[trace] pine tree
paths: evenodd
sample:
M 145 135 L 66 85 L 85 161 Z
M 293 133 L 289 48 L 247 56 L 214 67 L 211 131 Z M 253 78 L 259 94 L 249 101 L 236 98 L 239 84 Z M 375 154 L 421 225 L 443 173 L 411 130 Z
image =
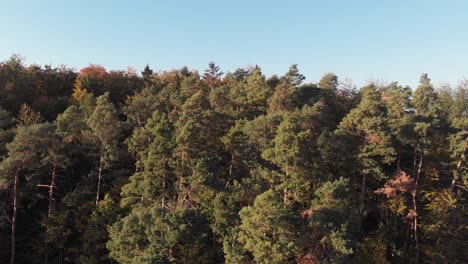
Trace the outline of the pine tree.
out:
M 468 189 L 468 169 L 466 168 L 468 145 L 468 80 L 463 80 L 457 87 L 453 94 L 453 98 L 450 109 L 450 122 L 455 131 L 450 136 L 450 151 L 454 166 L 453 175 L 450 188 L 452 191 L 456 189 Z
M 14 125 L 14 120 L 11 116 L 7 111 L 0 107 L 0 157 L 3 158 L 7 153 L 6 144 L 8 143 L 13 139 L 14 135 L 13 129 Z
M 11 264 L 15 263 L 16 251 L 16 240 L 18 217 L 18 212 L 20 208 L 19 200 L 21 193 L 21 185 L 23 180 L 26 180 L 25 184 L 32 185 L 36 181 L 35 177 L 43 171 L 40 164 L 41 158 L 49 156 L 48 150 L 44 144 L 43 139 L 48 139 L 47 131 L 54 131 L 46 124 L 34 124 L 27 126 L 20 126 L 16 128 L 14 140 L 7 144 L 8 157 L 1 162 L 0 167 L 1 176 L 0 181 L 0 185 L 2 189 L 12 189 L 12 212 L 8 219 L 11 225 Z M 53 192 L 53 187 L 51 192 L 49 193 L 52 198 Z M 51 179 L 51 187 L 53 181 Z
M 153 76 L 153 70 L 148 66 L 150 65 L 146 65 L 144 69 L 141 73 L 143 80 L 145 86 L 149 86 L 151 83 L 151 79 Z
M 335 74 L 331 73 L 327 73 L 321 78 L 319 82 L 319 87 L 322 89 L 332 90 L 331 91 L 338 89 L 338 78 Z
M 292 213 L 289 208 L 285 208 L 282 201 L 272 189 L 256 197 L 253 206 L 244 207 L 240 212 L 241 222 L 238 239 L 243 245 L 244 249 L 252 254 L 255 262 L 262 263 L 288 263 L 295 258 L 301 249 L 297 243 L 296 233 L 298 228 L 297 226 L 299 218 Z
M 116 152 L 117 143 L 120 131 L 120 125 L 117 116 L 116 110 L 113 104 L 109 102 L 109 94 L 105 92 L 105 94 L 97 98 L 96 106 L 91 116 L 88 118 L 87 123 L 91 130 L 92 134 L 96 139 L 99 145 L 98 150 L 99 159 L 97 187 L 96 196 L 96 204 L 97 206 L 100 199 L 101 185 L 103 178 L 103 171 L 111 166 L 111 162 L 117 159 Z
M 283 190 L 283 201 L 285 205 L 289 204 L 289 199 L 298 200 L 302 200 L 307 197 L 307 191 L 310 187 L 311 166 L 310 162 L 312 158 L 312 153 L 310 147 L 312 144 L 310 131 L 301 127 L 299 117 L 292 115 L 286 115 L 276 131 L 276 135 L 273 141 L 274 147 L 263 152 L 262 155 L 265 159 L 270 161 L 279 167 L 284 176 L 276 185 Z
M 205 70 L 205 75 L 204 73 L 203 77 L 206 81 L 209 87 L 213 88 L 219 83 L 220 79 L 220 77 L 225 73 L 219 70 L 221 69 L 213 62 L 209 62 L 208 67 L 209 68 Z
M 153 208 L 133 210 L 129 215 L 116 222 L 109 230 L 110 235 L 110 239 L 107 244 L 111 257 L 121 263 L 189 263 L 194 261 L 202 263 L 208 263 L 210 259 L 209 248 L 210 242 L 207 238 L 209 234 L 209 231 L 206 219 L 200 211 L 196 209 L 186 209 L 180 208 L 171 212 L 156 207 Z
M 174 147 L 174 142 L 173 129 L 167 118 L 167 114 L 155 111 L 145 126 L 134 131 L 133 135 L 127 142 L 130 152 L 137 158 L 137 171 L 133 177 L 138 178 L 143 178 L 138 182 L 131 182 L 131 184 L 123 187 L 124 195 L 125 199 L 134 199 L 135 195 L 144 204 L 155 204 L 156 200 L 160 199 L 161 208 L 165 208 L 169 196 L 168 194 L 173 182 L 173 172 L 170 166 L 172 162 L 172 151 Z M 139 184 L 138 188 L 133 184 Z
M 86 230 L 82 237 L 82 253 L 79 259 L 79 263 L 112 263 L 109 257 L 109 253 L 106 247 L 106 243 L 109 239 L 109 234 L 107 230 L 118 218 L 121 210 L 114 200 L 107 193 L 97 206 L 92 213 L 87 224 Z
M 385 109 L 382 104 L 380 95 L 372 85 L 363 89 L 362 94 L 362 99 L 359 105 L 348 114 L 340 123 L 338 133 L 345 133 L 354 137 L 354 142 L 357 146 L 355 157 L 358 164 L 357 171 L 360 175 L 362 179 L 361 188 L 361 196 L 360 198 L 361 210 L 364 210 L 365 198 L 367 194 L 367 186 L 369 180 L 380 180 L 386 178 L 382 168 L 383 164 L 389 164 L 394 161 L 395 154 L 395 150 L 391 144 L 391 139 L 388 132 L 387 121 L 387 115 Z M 372 178 L 368 179 L 369 175 Z
M 415 113 L 415 123 L 414 127 L 415 137 L 413 145 L 414 146 L 413 169 L 413 177 L 415 181 L 415 187 L 412 191 L 412 207 L 408 216 L 410 221 L 412 242 L 414 243 L 414 252 L 413 256 L 417 264 L 420 258 L 420 239 L 418 231 L 419 225 L 418 220 L 418 216 L 421 212 L 418 208 L 418 193 L 422 180 L 423 170 L 425 165 L 424 161 L 431 154 L 433 155 L 438 152 L 437 148 L 441 147 L 445 148 L 445 138 L 440 130 L 443 120 L 441 120 L 442 114 L 438 99 L 438 96 L 433 87 L 427 74 L 422 74 L 420 80 L 420 84 L 413 94 L 412 104 L 414 105 Z
M 292 64 L 294 65 L 290 66 L 289 71 L 285 74 L 285 78 L 290 84 L 294 86 L 299 86 L 301 83 L 302 85 L 303 80 L 305 80 L 305 76 L 299 73 L 299 71 L 297 67 L 297 64 Z
M 307 252 L 312 255 L 320 261 L 328 260 L 333 263 L 345 263 L 350 261 L 351 254 L 353 254 L 357 239 L 356 235 L 359 231 L 357 212 L 357 208 L 352 206 L 351 201 L 351 194 L 349 186 L 349 180 L 344 178 L 336 179 L 338 180 L 325 182 L 321 187 L 316 190 L 314 194 L 315 198 L 311 202 L 310 208 L 301 213 L 301 218 L 307 221 L 310 231 L 308 231 L 311 237 L 307 244 L 309 245 Z

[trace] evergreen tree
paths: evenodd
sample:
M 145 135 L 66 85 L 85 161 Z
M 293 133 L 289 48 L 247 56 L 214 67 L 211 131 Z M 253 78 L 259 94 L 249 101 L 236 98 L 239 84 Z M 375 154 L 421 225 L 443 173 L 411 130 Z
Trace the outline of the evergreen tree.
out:
M 296 242 L 297 226 L 299 222 L 298 217 L 293 215 L 289 208 L 285 208 L 281 198 L 280 199 L 272 189 L 256 197 L 253 206 L 244 207 L 240 212 L 242 224 L 240 225 L 239 240 L 242 243 L 245 250 L 253 255 L 253 261 L 260 263 L 291 263 L 300 250 L 300 245 Z
M 82 248 L 83 254 L 80 256 L 79 263 L 112 263 L 109 257 L 109 253 L 106 247 L 106 243 L 109 239 L 109 234 L 107 230 L 119 217 L 120 209 L 113 199 L 107 194 L 106 194 L 103 200 L 99 201 L 98 205 L 93 211 L 89 219 L 86 230 L 82 237 L 83 249 Z
M 97 98 L 96 106 L 91 116 L 88 118 L 87 123 L 91 130 L 92 136 L 97 140 L 99 160 L 97 180 L 96 203 L 97 206 L 100 199 L 101 185 L 103 179 L 103 174 L 104 170 L 110 167 L 112 161 L 117 160 L 116 151 L 117 143 L 120 131 L 119 119 L 118 121 L 116 110 L 113 104 L 109 102 L 109 94 L 105 92 L 105 94 Z
M 303 220 L 307 218 L 311 236 L 311 242 L 308 250 L 309 254 L 313 254 L 317 259 L 325 262 L 328 261 L 332 263 L 345 263 L 350 261 L 351 253 L 353 255 L 359 229 L 357 213 L 357 208 L 352 206 L 350 196 L 349 179 L 341 178 L 334 181 L 325 182 L 321 187 L 316 190 L 314 194 L 315 198 L 312 200 L 310 208 L 301 213 Z
M 133 210 L 131 214 L 118 221 L 109 229 L 110 239 L 107 246 L 110 251 L 110 256 L 120 263 L 189 263 L 195 261 L 203 263 L 209 262 L 209 240 L 207 239 L 209 232 L 206 220 L 202 214 L 196 209 L 186 209 L 180 208 L 172 212 L 168 212 L 162 209 L 155 207 L 148 210 L 142 209 Z
M 388 132 L 387 121 L 387 115 L 385 109 L 382 104 L 380 95 L 372 85 L 362 90 L 362 98 L 360 104 L 349 113 L 341 122 L 339 126 L 339 133 L 346 133 L 353 136 L 357 148 L 354 154 L 358 165 L 356 170 L 360 175 L 362 180 L 361 185 L 360 204 L 363 211 L 368 189 L 368 180 L 380 180 L 385 178 L 385 174 L 382 165 L 389 164 L 394 161 L 395 151 L 391 143 L 391 139 Z
M 14 125 L 14 120 L 8 112 L 2 108 L 0 108 L 0 157 L 4 158 L 7 153 L 6 144 L 10 142 L 13 139 L 14 135 L 13 129 L 12 129 Z
M 149 86 L 151 83 L 151 79 L 153 76 L 153 71 L 154 70 L 150 69 L 149 65 L 146 65 L 144 69 L 141 73 L 143 80 L 143 82 L 145 86 Z
M 335 74 L 331 73 L 327 73 L 320 79 L 319 86 L 322 89 L 332 90 L 332 91 L 337 89 L 338 87 L 338 78 Z
M 225 73 L 219 70 L 221 69 L 213 62 L 209 62 L 208 67 L 209 68 L 205 70 L 205 75 L 204 73 L 203 77 L 206 81 L 209 87 L 210 86 L 212 88 L 217 85 L 220 80 L 220 77 Z
M 172 152 L 174 145 L 173 129 L 167 118 L 166 114 L 155 111 L 144 128 L 140 128 L 134 131 L 133 136 L 129 139 L 127 143 L 129 150 L 137 159 L 137 172 L 130 178 L 140 179 L 140 181 L 131 182 L 130 184 L 123 187 L 123 193 L 125 198 L 135 200 L 135 195 L 144 204 L 153 204 L 160 199 L 161 208 L 165 208 L 170 193 L 168 190 L 173 182 L 173 172 L 170 166 L 172 162 Z M 139 187 L 133 185 L 138 183 Z
M 312 153 L 310 148 L 311 144 L 311 131 L 303 128 L 299 125 L 300 120 L 295 115 L 286 115 L 276 131 L 276 135 L 273 141 L 274 147 L 263 152 L 262 155 L 265 159 L 270 161 L 279 167 L 284 175 L 280 181 L 275 183 L 276 187 L 282 189 L 283 193 L 283 203 L 289 204 L 289 199 L 303 201 L 307 196 L 307 192 L 310 187 L 311 177 L 311 166 L 310 162 L 312 158 Z
M 285 74 L 285 78 L 290 84 L 294 86 L 298 86 L 305 80 L 305 76 L 299 73 L 299 71 L 297 67 L 297 64 L 293 64 L 289 69 L 287 73 Z
M 18 220 L 18 213 L 21 208 L 20 199 L 22 189 L 21 185 L 27 185 L 34 186 L 37 181 L 37 177 L 41 175 L 42 169 L 40 163 L 42 161 L 46 162 L 51 155 L 47 140 L 46 142 L 41 141 L 44 139 L 48 140 L 47 134 L 54 131 L 46 124 L 34 124 L 27 126 L 18 126 L 13 141 L 7 144 L 8 156 L 0 165 L 0 169 L 2 177 L 0 182 L 2 189 L 7 189 L 11 190 L 12 202 L 12 214 L 7 216 L 11 226 L 11 264 L 15 263 L 16 251 L 16 239 Z M 53 199 L 54 173 L 52 171 L 52 179 L 49 185 L 49 198 Z M 50 211 L 52 204 L 49 204 Z

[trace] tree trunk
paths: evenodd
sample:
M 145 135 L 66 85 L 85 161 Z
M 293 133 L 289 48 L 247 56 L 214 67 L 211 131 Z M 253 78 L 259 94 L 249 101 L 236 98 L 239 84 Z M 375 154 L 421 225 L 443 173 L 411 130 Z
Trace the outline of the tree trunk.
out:
M 55 184 L 56 172 L 56 167 L 57 163 L 55 158 L 54 157 L 53 163 L 51 181 L 49 187 L 49 199 L 48 214 L 48 218 L 50 218 L 54 205 L 54 200 L 53 196 Z
M 286 188 L 284 188 L 283 193 L 283 206 L 285 209 L 288 201 L 288 189 Z
M 175 251 L 174 247 L 170 246 L 172 247 L 169 247 L 169 260 L 172 261 L 174 259 Z
M 166 160 L 164 156 L 162 160 L 163 166 L 163 171 L 164 171 L 162 175 L 162 193 L 161 204 L 161 208 L 165 208 L 166 190 L 166 174 L 165 170 L 166 166 Z
M 363 210 L 364 208 L 364 203 L 366 191 L 367 190 L 366 181 L 367 175 L 364 174 L 362 177 L 361 189 L 360 202 L 360 210 Z
M 56 168 L 57 162 L 55 158 L 54 159 L 52 163 L 52 171 L 51 180 L 49 186 L 48 185 L 49 189 L 48 195 L 49 194 L 48 214 L 48 218 L 50 218 L 53 210 L 54 204 L 54 199 L 53 197 L 55 184 L 56 172 Z M 46 245 L 45 251 L 46 250 L 44 258 L 44 263 L 47 264 L 48 262 L 48 249 Z
M 417 229 L 418 221 L 417 201 L 417 197 L 418 185 L 422 169 L 423 161 L 423 154 L 422 150 L 418 147 L 415 153 L 415 165 L 416 163 L 416 155 L 420 154 L 419 155 L 418 169 L 417 170 L 415 180 L 415 186 L 413 191 L 412 192 L 412 201 L 414 214 L 413 219 L 412 226 L 415 245 L 415 263 L 419 263 L 419 245 Z
M 16 238 L 17 218 L 18 198 L 18 189 L 19 173 L 19 169 L 17 169 L 14 177 L 13 188 L 13 213 L 11 221 L 11 264 L 15 264 L 16 244 Z
M 451 185 L 450 191 L 452 192 L 458 179 L 458 178 L 457 174 L 460 168 L 461 168 L 462 160 L 464 159 L 464 155 L 463 153 L 457 163 L 456 172 L 455 172 L 452 180 Z
M 99 166 L 98 171 L 98 180 L 96 196 L 96 206 L 97 206 L 99 201 L 100 195 L 101 182 L 102 176 L 103 158 L 102 153 L 101 153 Z
M 183 188 L 183 178 L 185 162 L 185 157 L 186 153 L 184 152 L 183 151 L 181 158 L 181 164 L 179 172 L 178 181 L 178 191 L 176 192 L 177 198 L 177 206 L 181 204 L 181 199 L 184 199 L 181 196 Z
M 235 157 L 233 153 L 231 156 L 231 162 L 229 168 L 229 177 L 230 179 L 232 175 L 232 171 L 235 160 Z
M 417 190 L 413 190 L 412 194 L 413 210 L 415 213 L 413 220 L 412 226 L 414 239 L 415 243 L 415 263 L 419 263 L 419 245 L 417 233 L 417 209 L 416 200 Z

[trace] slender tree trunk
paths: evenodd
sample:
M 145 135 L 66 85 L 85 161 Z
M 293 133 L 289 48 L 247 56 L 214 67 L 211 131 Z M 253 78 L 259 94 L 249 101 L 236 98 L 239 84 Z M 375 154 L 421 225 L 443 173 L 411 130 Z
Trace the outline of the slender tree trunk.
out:
M 137 115 L 137 123 L 140 127 L 142 124 L 142 123 L 139 115 Z
M 367 179 L 367 175 L 365 174 L 363 174 L 362 177 L 361 189 L 360 202 L 360 210 L 363 210 L 364 208 L 364 204 L 365 196 L 367 189 L 366 183 Z
M 161 201 L 161 208 L 165 208 L 166 191 L 166 175 L 167 174 L 163 173 L 162 178 L 162 187 L 163 191 Z
M 48 218 L 50 218 L 53 210 L 54 205 L 54 197 L 53 197 L 55 185 L 56 172 L 57 168 L 56 170 L 57 162 L 55 157 L 52 163 L 52 174 L 50 183 L 48 187 L 49 187 L 49 193 L 48 191 L 49 196 L 48 213 Z M 44 258 L 44 263 L 47 264 L 48 262 L 48 247 L 46 246 L 45 250 L 46 250 Z
M 57 162 L 55 158 L 54 158 L 53 162 L 52 171 L 51 181 L 49 187 L 49 199 L 48 214 L 48 218 L 50 218 L 54 205 L 54 197 L 53 197 L 55 185 L 56 174 L 56 170 Z
M 163 170 L 164 171 L 162 175 L 162 193 L 161 204 L 161 208 L 165 208 L 166 190 L 166 173 L 165 169 L 166 165 L 166 160 L 164 155 L 162 160 Z
M 96 196 L 96 205 L 97 207 L 99 200 L 100 196 L 100 192 L 102 176 L 103 158 L 102 153 L 101 151 L 100 161 L 98 171 L 98 180 Z
M 414 239 L 415 243 L 415 263 L 419 263 L 419 245 L 417 233 L 417 209 L 416 200 L 417 190 L 413 190 L 412 195 L 413 209 L 415 213 L 413 220 L 412 226 Z
M 17 169 L 14 177 L 13 186 L 13 212 L 11 222 L 11 264 L 15 264 L 16 244 L 16 238 L 17 218 L 18 198 L 18 189 L 19 173 L 19 169 Z
M 422 150 L 418 147 L 414 155 L 418 154 L 419 156 L 418 168 L 416 174 L 414 191 L 413 189 L 412 193 L 412 197 L 413 209 L 414 213 L 412 225 L 414 241 L 415 243 L 415 253 L 414 260 L 415 258 L 415 263 L 419 263 L 419 245 L 417 229 L 418 221 L 417 200 L 418 185 L 422 169 L 423 161 L 423 155 Z M 416 163 L 416 156 L 415 158 L 415 165 Z
M 229 176 L 231 179 L 232 173 L 232 171 L 235 160 L 235 157 L 233 153 L 231 156 L 231 162 L 229 168 Z
M 181 204 L 181 199 L 183 199 L 183 197 L 181 197 L 182 192 L 183 188 L 183 178 L 185 162 L 185 152 L 182 153 L 181 162 L 181 166 L 179 171 L 179 175 L 178 179 L 179 183 L 178 189 L 179 189 L 176 195 L 177 195 L 177 205 Z
M 452 192 L 458 179 L 458 178 L 457 174 L 459 170 L 461 167 L 462 161 L 464 157 L 464 155 L 463 153 L 457 163 L 456 172 L 455 172 L 452 180 L 451 185 L 450 191 Z
M 171 246 L 170 248 L 169 246 L 169 258 L 171 262 L 174 258 L 175 252 L 175 248 Z
M 284 208 L 286 208 L 287 200 L 288 193 L 288 189 L 286 188 L 284 188 L 283 193 L 283 204 Z

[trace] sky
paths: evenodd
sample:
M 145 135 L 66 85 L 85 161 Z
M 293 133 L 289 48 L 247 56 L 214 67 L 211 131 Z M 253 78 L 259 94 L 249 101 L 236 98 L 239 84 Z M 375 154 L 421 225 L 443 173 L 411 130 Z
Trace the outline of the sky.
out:
M 208 62 L 213 61 L 225 72 L 241 67 L 259 65 L 267 77 L 274 74 L 283 75 L 292 64 L 298 64 L 299 71 L 306 76 L 306 82 L 317 83 L 325 73 L 333 72 L 341 79 L 349 78 L 359 87 L 373 80 L 386 83 L 397 81 L 403 85 L 417 86 L 421 73 L 428 73 L 435 86 L 447 83 L 454 85 L 461 79 L 468 76 L 468 1 L 396 0 L 365 1 L 361 0 L 285 1 L 264 0 L 208 1 L 172 0 L 162 1 L 76 0 L 46 1 L 0 0 L 0 61 L 6 60 L 13 54 L 20 54 L 28 64 L 34 64 L 58 66 L 64 64 L 77 70 L 91 63 L 103 65 L 107 70 L 126 70 L 129 65 L 140 71 L 148 64 L 155 71 L 172 69 L 184 66 L 201 71 L 207 68 Z

